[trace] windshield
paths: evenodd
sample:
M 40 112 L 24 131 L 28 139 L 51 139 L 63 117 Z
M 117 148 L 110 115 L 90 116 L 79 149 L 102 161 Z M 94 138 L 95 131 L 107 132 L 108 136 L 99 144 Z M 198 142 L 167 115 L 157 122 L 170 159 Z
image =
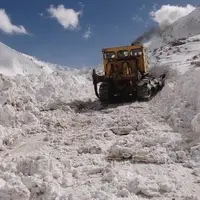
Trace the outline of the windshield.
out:
M 117 54 L 118 58 L 124 58 L 129 56 L 129 52 L 126 50 L 120 50 L 122 51 L 118 51 Z
M 104 58 L 107 59 L 114 59 L 116 56 L 115 52 L 105 52 L 104 54 Z
M 142 54 L 142 50 L 140 49 L 133 49 L 135 50 L 131 50 L 130 55 L 133 56 L 141 56 Z

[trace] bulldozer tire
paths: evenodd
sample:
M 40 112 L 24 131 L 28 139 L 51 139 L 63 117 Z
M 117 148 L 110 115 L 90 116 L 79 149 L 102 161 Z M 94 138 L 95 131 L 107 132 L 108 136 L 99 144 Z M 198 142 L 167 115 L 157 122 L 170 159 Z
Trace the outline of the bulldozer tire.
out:
M 107 102 L 111 102 L 112 100 L 112 95 L 113 97 L 112 93 L 111 86 L 109 83 L 105 82 L 101 83 L 101 84 L 99 88 L 99 98 L 101 102 L 105 103 Z

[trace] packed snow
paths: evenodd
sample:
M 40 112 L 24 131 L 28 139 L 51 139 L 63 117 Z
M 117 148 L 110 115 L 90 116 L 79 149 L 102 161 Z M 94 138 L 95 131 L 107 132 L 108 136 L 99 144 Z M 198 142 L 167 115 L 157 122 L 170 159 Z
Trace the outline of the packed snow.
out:
M 0 76 L 0 199 L 7 200 L 110 200 L 122 199 L 127 200 L 144 200 L 148 199 L 157 200 L 200 200 L 200 93 L 198 87 L 200 83 L 200 37 L 194 28 L 194 34 L 185 38 L 175 38 L 176 42 L 171 41 L 165 42 L 160 40 L 159 47 L 155 48 L 154 41 L 149 42 L 151 61 L 151 71 L 158 74 L 165 71 L 167 75 L 166 86 L 149 102 L 138 102 L 109 105 L 101 105 L 95 96 L 91 79 L 91 69 L 76 70 L 65 69 L 61 67 L 40 61 L 33 57 L 22 54 L 10 49 L 2 44 L 1 65 L 0 72 L 4 74 Z M 12 75 L 8 73 L 16 69 Z M 13 65 L 13 59 L 18 61 Z M 38 66 L 43 66 L 41 71 Z M 184 21 L 189 20 L 185 16 Z M 195 15 L 190 14 L 188 18 Z M 183 23 L 181 19 L 178 24 Z

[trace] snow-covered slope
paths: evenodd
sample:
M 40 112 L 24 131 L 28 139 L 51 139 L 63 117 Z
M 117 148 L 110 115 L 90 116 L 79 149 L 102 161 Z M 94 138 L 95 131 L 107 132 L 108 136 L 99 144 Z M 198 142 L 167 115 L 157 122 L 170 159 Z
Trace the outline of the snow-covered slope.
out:
M 165 30 L 163 34 L 164 39 L 168 41 L 176 39 L 185 38 L 193 36 L 200 34 L 200 7 L 198 7 L 192 12 L 188 15 L 178 20 Z
M 160 37 L 159 38 L 157 33 L 156 36 L 156 37 L 152 39 L 150 43 L 148 45 L 151 50 L 152 48 L 152 50 L 160 47 L 164 45 L 162 44 L 168 44 L 169 42 L 173 42 L 180 39 L 184 39 L 200 34 L 200 7 L 198 7 L 192 12 L 188 15 L 179 19 L 171 25 L 166 28 L 165 30 L 160 33 Z
M 43 72 L 49 73 L 53 72 L 53 68 L 52 70 L 49 66 L 44 65 L 40 63 L 34 62 L 34 60 L 29 58 L 18 52 L 14 50 L 2 43 L 0 43 L 0 73 L 1 73 L 8 76 L 14 76 L 17 74 L 25 75 L 28 74 L 39 74 Z
M 200 129 L 199 125 L 200 121 L 199 117 L 200 115 L 199 83 L 200 77 L 200 9 L 199 7 L 188 15 L 178 20 L 162 33 L 162 38 L 154 39 L 148 43 L 150 49 L 151 65 L 152 67 L 156 66 L 155 70 L 164 70 L 168 72 L 168 76 L 167 83 L 163 90 L 153 101 L 154 105 L 156 105 L 159 111 L 166 117 L 167 121 L 173 125 L 177 131 L 186 132 L 195 131 L 196 133 L 200 133 Z

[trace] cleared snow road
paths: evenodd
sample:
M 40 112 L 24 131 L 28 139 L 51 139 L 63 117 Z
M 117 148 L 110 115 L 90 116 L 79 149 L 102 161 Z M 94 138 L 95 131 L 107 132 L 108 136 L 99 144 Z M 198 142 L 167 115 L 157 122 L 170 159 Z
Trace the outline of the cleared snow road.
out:
M 159 116 L 151 110 L 148 103 L 137 103 L 118 105 L 111 105 L 104 108 L 99 103 L 94 101 L 88 102 L 80 102 L 76 101 L 72 103 L 60 105 L 58 109 L 40 112 L 37 117 L 40 122 L 40 126 L 27 134 L 23 136 L 23 134 L 8 148 L 0 154 L 2 158 L 0 169 L 0 199 L 48 199 L 71 199 L 75 200 L 104 199 L 151 199 L 197 199 L 200 195 L 200 190 L 198 174 L 199 170 L 191 160 L 192 152 L 188 152 L 187 146 L 180 134 L 175 132 L 165 121 L 165 119 Z

